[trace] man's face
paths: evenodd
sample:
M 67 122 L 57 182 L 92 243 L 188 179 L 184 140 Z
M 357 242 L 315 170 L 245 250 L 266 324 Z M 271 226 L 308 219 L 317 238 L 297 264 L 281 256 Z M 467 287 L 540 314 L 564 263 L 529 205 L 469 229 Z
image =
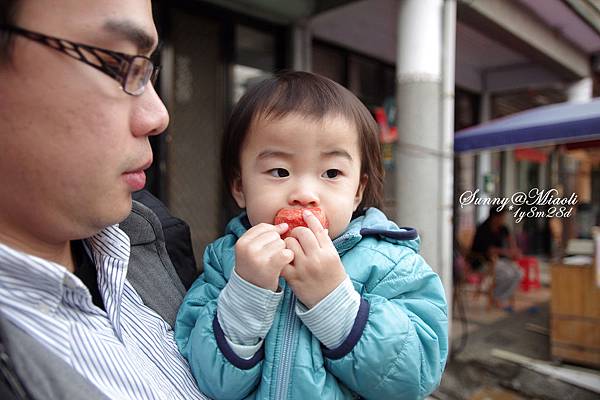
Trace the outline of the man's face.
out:
M 58 51 L 20 36 L 15 36 L 11 63 L 0 66 L 0 142 L 2 147 L 0 161 L 0 229 L 15 235 L 33 235 L 37 238 L 59 242 L 88 236 L 111 224 L 118 223 L 128 215 L 131 205 L 131 192 L 139 189 L 145 178 L 141 171 L 150 165 L 153 157 L 147 136 L 161 133 L 168 125 L 168 113 L 150 83 L 141 96 L 133 97 L 122 91 L 118 82 L 99 71 Z M 44 34 L 132 55 L 150 55 L 158 39 L 152 17 L 150 0 L 22 0 L 19 5 L 14 25 Z
M 329 234 L 332 239 L 340 235 L 349 224 L 352 214 L 360 203 L 366 179 L 360 177 L 361 161 L 358 134 L 354 126 L 345 119 L 337 116 L 326 116 L 323 120 L 315 121 L 300 115 L 290 114 L 280 119 L 270 120 L 259 119 L 253 123 L 242 147 L 240 161 L 242 177 L 233 184 L 232 193 L 238 205 L 246 210 L 251 224 L 266 223 L 272 224 L 277 213 L 282 208 L 297 208 L 320 207 L 329 224 Z

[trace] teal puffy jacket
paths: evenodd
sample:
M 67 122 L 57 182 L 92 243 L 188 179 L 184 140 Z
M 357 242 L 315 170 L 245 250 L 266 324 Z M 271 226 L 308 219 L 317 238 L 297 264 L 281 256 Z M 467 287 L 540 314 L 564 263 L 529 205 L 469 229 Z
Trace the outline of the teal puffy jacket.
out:
M 235 242 L 247 230 L 248 222 L 244 215 L 234 219 L 228 224 L 225 235 L 207 247 L 204 256 L 204 272 L 187 293 L 177 318 L 175 336 L 181 352 L 187 358 L 201 390 L 215 399 L 295 399 L 300 400 L 365 398 L 370 399 L 421 399 L 434 390 L 440 382 L 447 355 L 447 306 L 441 281 L 419 254 L 419 238 L 414 230 L 399 228 L 377 209 L 369 208 L 365 215 L 354 219 L 343 234 L 333 241 L 355 289 L 361 294 L 361 305 L 352 329 L 346 340 L 336 349 L 325 349 L 294 313 L 295 297 L 282 279 L 284 296 L 262 348 L 249 360 L 238 357 L 229 346 L 216 317 L 217 299 L 231 275 L 235 262 Z

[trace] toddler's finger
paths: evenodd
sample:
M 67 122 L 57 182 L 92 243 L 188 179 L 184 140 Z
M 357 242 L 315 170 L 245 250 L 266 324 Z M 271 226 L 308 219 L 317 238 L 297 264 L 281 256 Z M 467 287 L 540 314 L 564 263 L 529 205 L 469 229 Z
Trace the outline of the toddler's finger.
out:
M 278 238 L 277 240 L 272 240 L 266 243 L 262 249 L 262 251 L 266 252 L 267 253 L 274 254 L 281 251 L 282 250 L 286 249 L 286 245 L 285 244 L 282 240 Z
M 321 247 L 316 235 L 310 228 L 304 227 L 295 227 L 291 233 L 291 237 L 296 238 L 302 248 L 304 253 L 308 254 L 319 249 Z
M 246 232 L 241 237 L 247 240 L 253 240 L 258 237 L 266 233 L 274 231 L 273 230 L 273 229 L 277 230 L 277 227 L 273 225 L 265 223 L 261 223 L 252 227 Z
M 281 274 L 281 269 L 288 265 L 292 262 L 294 258 L 294 254 L 291 250 L 287 249 L 282 249 L 276 253 L 271 257 L 271 261 L 270 265 L 277 271 Z
M 324 247 L 328 245 L 331 240 L 328 234 L 328 230 L 322 225 L 320 220 L 315 214 L 308 210 L 305 210 L 303 214 L 305 220 L 309 228 L 315 235 L 319 243 L 320 247 Z
M 297 279 L 298 274 L 297 269 L 293 266 L 289 264 L 285 266 L 284 267 L 279 275 L 285 279 L 288 283 Z
M 261 250 L 270 246 L 274 243 L 278 243 L 282 246 L 281 238 L 280 234 L 274 230 L 273 226 L 270 227 L 272 229 L 263 231 L 260 234 L 250 238 L 246 238 L 246 243 L 251 247 L 255 249 L 261 249 Z
M 307 224 L 307 225 L 315 234 L 324 229 L 320 221 L 310 210 L 306 209 L 303 212 L 303 216 L 304 220 Z
M 329 237 L 329 233 L 328 229 L 323 229 L 319 232 L 314 234 L 321 248 L 333 247 L 333 243 L 331 238 Z
M 275 229 L 277 233 L 281 236 L 284 233 L 288 231 L 289 227 L 289 226 L 286 222 L 275 225 Z
M 293 261 L 295 257 L 295 255 L 293 251 L 288 249 L 285 249 L 281 251 L 281 253 L 283 256 L 284 257 L 282 261 L 286 264 L 291 264 Z
M 304 255 L 304 251 L 303 251 L 302 247 L 296 238 L 292 237 L 288 237 L 284 240 L 286 248 L 292 251 L 295 255 L 295 257 L 302 256 Z

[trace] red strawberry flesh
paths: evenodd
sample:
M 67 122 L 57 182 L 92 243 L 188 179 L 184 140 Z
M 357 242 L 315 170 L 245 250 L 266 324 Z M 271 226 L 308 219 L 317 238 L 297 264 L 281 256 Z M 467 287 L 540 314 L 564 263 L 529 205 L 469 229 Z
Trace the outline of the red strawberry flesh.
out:
M 284 208 L 278 211 L 273 224 L 276 225 L 283 223 L 288 223 L 288 230 L 281 235 L 284 239 L 289 236 L 293 229 L 299 226 L 308 227 L 303 217 L 303 211 L 306 209 L 312 212 L 320 221 L 322 226 L 327 229 L 329 225 L 328 221 L 320 208 L 316 207 L 310 208 Z

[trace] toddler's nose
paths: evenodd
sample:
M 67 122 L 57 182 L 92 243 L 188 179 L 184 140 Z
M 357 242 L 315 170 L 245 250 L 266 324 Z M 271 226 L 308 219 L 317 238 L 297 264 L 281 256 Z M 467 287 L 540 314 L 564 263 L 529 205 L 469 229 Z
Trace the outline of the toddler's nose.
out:
M 290 194 L 288 202 L 291 206 L 312 207 L 319 207 L 319 197 L 315 190 L 311 188 L 305 184 L 299 184 Z

